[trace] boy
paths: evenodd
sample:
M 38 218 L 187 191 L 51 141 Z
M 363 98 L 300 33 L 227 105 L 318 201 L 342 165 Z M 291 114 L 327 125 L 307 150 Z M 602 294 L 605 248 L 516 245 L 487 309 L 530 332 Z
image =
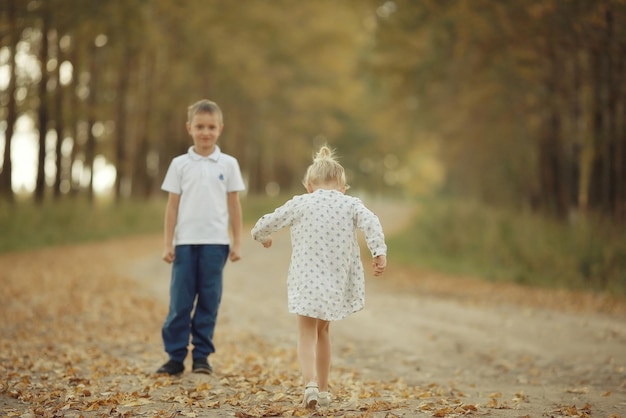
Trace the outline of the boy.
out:
M 192 344 L 193 372 L 209 374 L 213 372 L 207 357 L 214 352 L 213 335 L 221 299 L 223 270 L 227 258 L 234 262 L 240 259 L 242 221 L 241 208 L 238 193 L 245 188 L 237 160 L 232 156 L 222 153 L 216 143 L 223 129 L 223 116 L 218 104 L 208 100 L 200 100 L 189 107 L 186 128 L 194 143 L 186 153 L 173 159 L 161 187 L 169 193 L 165 214 L 163 261 L 172 264 L 169 311 L 162 329 L 164 347 L 170 358 L 157 372 L 176 376 L 184 371 L 184 361 L 187 355 L 190 335 Z M 229 219 L 232 232 L 232 246 L 228 229 Z

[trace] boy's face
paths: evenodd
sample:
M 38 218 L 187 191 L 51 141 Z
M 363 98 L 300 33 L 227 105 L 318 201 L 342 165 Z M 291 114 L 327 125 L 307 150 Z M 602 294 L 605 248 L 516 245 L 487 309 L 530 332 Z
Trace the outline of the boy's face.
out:
M 198 113 L 193 116 L 192 120 L 186 124 L 187 130 L 193 140 L 194 146 L 194 151 L 200 155 L 205 156 L 211 155 L 215 149 L 217 141 L 223 129 L 223 125 L 218 115 L 209 113 Z

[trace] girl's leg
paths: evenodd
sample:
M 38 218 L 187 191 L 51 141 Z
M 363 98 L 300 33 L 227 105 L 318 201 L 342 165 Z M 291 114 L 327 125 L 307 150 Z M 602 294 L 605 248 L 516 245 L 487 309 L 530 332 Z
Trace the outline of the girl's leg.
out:
M 317 320 L 314 318 L 298 315 L 298 346 L 297 344 L 298 357 L 303 378 L 305 385 L 311 382 L 317 382 L 316 375 L 316 355 L 317 333 Z
M 331 364 L 331 343 L 329 330 L 330 322 L 322 320 L 317 320 L 317 336 L 316 359 L 316 367 L 319 389 L 320 391 L 324 392 L 328 391 L 328 381 Z
M 315 373 L 316 371 L 316 356 L 317 334 L 317 319 L 298 315 L 298 322 L 299 335 L 298 340 L 298 356 L 305 386 L 303 401 L 303 406 L 307 408 L 315 408 L 318 402 L 319 390 Z

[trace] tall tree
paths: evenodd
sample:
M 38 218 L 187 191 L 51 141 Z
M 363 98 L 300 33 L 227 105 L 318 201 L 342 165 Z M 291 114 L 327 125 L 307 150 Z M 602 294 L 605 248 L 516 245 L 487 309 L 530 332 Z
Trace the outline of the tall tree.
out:
M 8 201 L 14 202 L 14 192 L 12 188 L 12 162 L 11 158 L 12 146 L 12 140 L 17 118 L 16 87 L 17 87 L 16 74 L 16 60 L 17 46 L 20 36 L 20 32 L 17 25 L 17 9 L 16 4 L 17 0 L 9 0 L 7 13 L 8 25 L 7 35 L 10 55 L 9 62 L 9 84 L 6 93 L 7 96 L 5 142 L 2 171 L 0 173 L 0 194 L 5 195 Z
M 37 30 L 24 32 L 24 44 L 40 52 L 50 49 L 51 57 L 37 56 L 44 78 L 53 60 L 67 59 L 73 69 L 71 85 L 53 91 L 54 83 L 37 79 L 39 103 L 47 102 L 46 95 L 55 98 L 55 128 L 73 139 L 72 164 L 93 175 L 97 156 L 115 164 L 117 172 L 115 192 L 119 198 L 123 184 L 132 184 L 132 193 L 155 189 L 173 155 L 184 152 L 191 143 L 184 129 L 187 105 L 205 96 L 223 105 L 226 127 L 219 145 L 239 158 L 251 192 L 263 192 L 268 184 L 277 184 L 283 189 L 299 188 L 302 167 L 309 162 L 312 148 L 325 141 L 338 148 L 348 169 L 360 174 L 352 181 L 357 187 L 411 194 L 423 189 L 424 183 L 443 184 L 446 192 L 483 199 L 486 203 L 533 207 L 567 220 L 571 212 L 587 208 L 617 218 L 624 212 L 625 113 L 625 30 L 626 6 L 622 0 L 545 0 L 509 1 L 395 0 L 294 2 L 286 0 L 241 5 L 223 0 L 86 2 L 77 0 L 49 0 L 18 3 L 37 13 L 38 20 L 27 23 Z M 52 15 L 47 33 L 70 36 L 70 49 L 54 55 L 55 45 L 43 48 L 41 12 L 47 4 Z M 86 45 L 101 35 L 109 40 L 105 49 Z M 34 103 L 24 102 L 24 114 L 37 110 Z
M 64 115 L 64 90 L 61 81 L 61 65 L 63 60 L 62 51 L 60 27 L 57 27 L 55 39 L 56 45 L 56 66 L 54 75 L 55 81 L 54 99 L 55 103 L 54 107 L 55 115 L 54 114 L 56 136 L 55 155 L 55 163 L 56 169 L 53 190 L 53 194 L 55 199 L 61 198 L 61 187 L 63 179 L 63 164 L 62 147 L 65 134 L 64 130 L 65 126 Z
M 415 96 L 418 103 L 429 103 L 416 114 L 419 136 L 440 138 L 441 156 L 446 165 L 448 187 L 456 193 L 469 193 L 495 203 L 518 203 L 526 201 L 565 220 L 581 204 L 609 213 L 623 207 L 623 155 L 617 110 L 625 100 L 623 92 L 624 74 L 619 68 L 624 59 L 624 28 L 612 23 L 624 20 L 626 5 L 615 0 L 601 0 L 597 2 L 544 0 L 500 2 L 443 2 L 425 1 L 418 6 L 399 0 L 378 5 L 375 54 L 370 68 L 379 80 L 386 80 L 384 90 L 400 103 Z
M 88 58 L 89 62 L 89 91 L 87 99 L 87 118 L 86 123 L 87 135 L 85 147 L 85 154 L 84 165 L 89 177 L 87 189 L 87 195 L 90 202 L 93 202 L 95 197 L 94 188 L 95 166 L 94 166 L 97 148 L 95 130 L 98 117 L 98 93 L 100 73 L 101 72 L 100 63 L 100 46 L 95 38 L 90 45 Z
M 39 63 L 40 67 L 40 78 L 38 86 L 38 98 L 39 102 L 38 115 L 38 134 L 39 138 L 38 143 L 37 173 L 34 198 L 37 203 L 42 203 L 44 199 L 46 185 L 45 180 L 46 141 L 49 118 L 49 112 L 48 95 L 47 90 L 49 77 L 47 68 L 49 53 L 49 35 L 51 19 L 49 0 L 41 2 L 40 17 L 41 26 L 40 31 Z

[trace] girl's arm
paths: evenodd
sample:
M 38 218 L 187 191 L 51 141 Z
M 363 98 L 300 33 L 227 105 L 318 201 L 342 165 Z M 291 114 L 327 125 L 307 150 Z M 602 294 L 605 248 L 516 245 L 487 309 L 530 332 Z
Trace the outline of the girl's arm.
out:
M 267 248 L 271 246 L 272 242 L 271 234 L 279 230 L 292 224 L 294 217 L 294 199 L 291 199 L 273 212 L 262 216 L 251 230 L 252 238 L 261 243 Z
M 387 263 L 386 255 L 379 255 L 374 257 L 372 262 L 372 266 L 374 270 L 374 274 L 375 276 L 379 276 L 383 274 L 385 270 Z
M 357 227 L 363 231 L 365 235 L 367 245 L 373 257 L 372 264 L 375 277 L 383 274 L 387 265 L 387 259 L 386 255 L 387 249 L 384 239 L 383 229 L 377 216 L 363 205 L 360 205 L 357 211 Z

